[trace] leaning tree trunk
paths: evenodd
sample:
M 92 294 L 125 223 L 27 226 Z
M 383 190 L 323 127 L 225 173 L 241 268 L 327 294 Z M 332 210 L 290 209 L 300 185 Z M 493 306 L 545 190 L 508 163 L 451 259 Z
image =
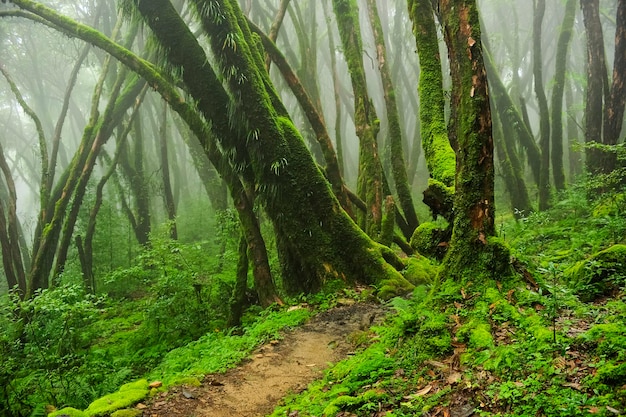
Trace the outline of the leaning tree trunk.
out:
M 0 203 L 0 245 L 5 277 L 6 277 L 9 291 L 17 290 L 20 297 L 25 295 L 27 287 L 26 283 L 25 268 L 23 263 L 21 251 L 27 248 L 20 245 L 19 232 L 19 225 L 17 215 L 17 195 L 15 185 L 10 168 L 6 160 L 3 148 L 0 142 L 0 170 L 4 177 L 4 181 L 7 187 L 6 197 Z M 0 185 L 4 194 L 4 186 L 0 178 Z
M 279 237 L 287 241 L 293 261 L 283 268 L 287 280 L 298 281 L 305 277 L 308 282 L 320 284 L 328 279 L 339 278 L 349 281 L 378 282 L 382 290 L 405 290 L 411 287 L 397 270 L 403 267 L 393 252 L 371 240 L 354 224 L 335 199 L 328 183 L 313 160 L 301 137 L 289 119 L 276 111 L 281 104 L 266 75 L 259 73 L 264 64 L 260 53 L 255 57 L 249 47 L 250 35 L 245 26 L 238 26 L 243 17 L 237 3 L 219 2 L 218 15 L 203 16 L 209 32 L 217 38 L 211 40 L 215 55 L 219 57 L 223 68 L 232 68 L 228 86 L 235 94 L 228 96 L 221 81 L 214 72 L 202 47 L 168 1 L 138 2 L 139 9 L 161 45 L 171 67 L 179 69 L 185 89 L 195 100 L 195 107 L 191 107 L 178 93 L 157 68 L 104 37 L 100 33 L 28 0 L 14 0 L 15 4 L 40 16 L 52 25 L 63 28 L 67 33 L 85 40 L 103 49 L 144 77 L 190 125 L 207 152 L 216 151 L 216 145 L 210 141 L 199 113 L 210 122 L 215 135 L 227 149 L 229 139 L 242 145 L 238 150 L 254 158 L 249 159 L 262 201 Z M 232 109 L 235 104 L 238 111 L 231 114 L 241 116 L 248 125 L 245 131 L 234 130 L 242 124 L 230 123 L 224 109 Z M 231 97 L 246 97 L 245 102 L 232 103 Z M 211 12 L 211 8 L 199 7 L 202 12 Z
M 301 107 L 311 126 L 314 131 L 326 165 L 326 174 L 333 188 L 334 193 L 339 200 L 342 206 L 348 213 L 352 213 L 352 208 L 349 200 L 348 193 L 340 169 L 338 158 L 327 130 L 325 121 L 321 112 L 318 108 L 300 80 L 276 45 L 255 25 L 251 22 L 248 22 L 252 31 L 259 35 L 266 51 L 268 55 L 276 65 Z
M 509 126 L 514 132 L 521 146 L 525 151 L 527 157 L 527 161 L 536 184 L 539 186 L 541 166 L 541 152 L 525 120 L 522 110 L 515 105 L 501 79 L 491 57 L 489 52 L 485 50 L 483 55 L 485 65 L 487 69 L 489 76 L 490 93 L 495 105 L 494 107 L 498 113 L 503 123 Z
M 450 248 L 444 260 L 444 274 L 459 279 L 491 278 L 508 270 L 509 257 L 504 246 L 491 240 L 495 236 L 494 175 L 492 125 L 487 83 L 487 76 L 483 62 L 480 27 L 477 7 L 475 0 L 454 0 L 441 5 L 441 12 L 444 37 L 448 49 L 452 79 L 451 104 L 459 120 L 451 126 L 456 131 L 449 133 L 456 138 L 456 156 L 455 199 L 454 203 L 455 215 Z

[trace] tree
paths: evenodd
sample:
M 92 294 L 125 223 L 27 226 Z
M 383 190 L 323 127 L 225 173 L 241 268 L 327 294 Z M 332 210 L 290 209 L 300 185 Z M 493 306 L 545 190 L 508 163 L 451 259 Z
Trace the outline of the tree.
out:
M 383 173 L 378 148 L 377 137 L 379 130 L 379 122 L 376 111 L 367 91 L 367 85 L 362 53 L 363 49 L 361 35 L 361 28 L 358 15 L 358 8 L 355 0 L 332 0 L 344 54 L 349 69 L 354 99 L 354 114 L 356 133 L 359 139 L 359 172 L 357 193 L 366 204 L 366 215 L 360 217 L 359 224 L 371 237 L 376 238 L 381 230 L 383 190 Z
M 455 146 L 456 152 L 455 198 L 454 203 L 455 216 L 450 248 L 444 260 L 444 268 L 447 274 L 459 278 L 473 277 L 486 273 L 494 277 L 507 272 L 509 259 L 508 250 L 501 244 L 493 240 L 495 233 L 494 175 L 492 125 L 486 71 L 484 67 L 479 19 L 476 2 L 472 0 L 454 0 L 440 5 L 441 20 L 450 61 L 452 83 L 451 106 L 453 114 L 450 120 L 448 134 Z

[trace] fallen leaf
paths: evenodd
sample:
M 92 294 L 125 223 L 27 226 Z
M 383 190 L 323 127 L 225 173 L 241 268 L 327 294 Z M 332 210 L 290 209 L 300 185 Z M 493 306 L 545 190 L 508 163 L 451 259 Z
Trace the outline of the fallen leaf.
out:
M 579 383 L 571 382 L 566 382 L 561 385 L 564 387 L 569 387 L 574 389 L 578 391 L 582 391 L 582 387 Z
M 454 372 L 450 374 L 447 379 L 448 384 L 453 385 L 460 381 L 462 377 L 462 374 L 458 372 Z
M 427 386 L 420 390 L 414 394 L 412 395 L 415 397 L 420 397 L 425 395 L 431 391 L 433 387 L 432 385 L 427 385 Z
M 146 409 L 147 407 L 146 405 L 142 403 L 137 403 L 139 404 L 136 404 L 135 408 L 139 409 L 140 410 Z
M 617 415 L 621 415 L 622 413 L 622 412 L 610 406 L 606 406 L 606 409 L 611 412 Z

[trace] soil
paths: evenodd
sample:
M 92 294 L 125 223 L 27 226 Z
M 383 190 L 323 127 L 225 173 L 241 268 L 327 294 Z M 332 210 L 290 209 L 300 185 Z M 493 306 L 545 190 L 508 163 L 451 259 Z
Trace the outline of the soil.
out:
M 342 305 L 319 314 L 300 327 L 285 333 L 283 339 L 273 341 L 258 348 L 239 366 L 224 373 L 206 376 L 199 387 L 184 386 L 171 388 L 142 406 L 144 417 L 255 417 L 269 415 L 281 399 L 289 394 L 303 391 L 312 381 L 321 377 L 324 369 L 350 355 L 355 347 L 353 341 L 358 339 L 359 332 L 367 331 L 371 325 L 382 321 L 387 311 L 379 304 L 355 303 L 351 300 L 344 300 Z

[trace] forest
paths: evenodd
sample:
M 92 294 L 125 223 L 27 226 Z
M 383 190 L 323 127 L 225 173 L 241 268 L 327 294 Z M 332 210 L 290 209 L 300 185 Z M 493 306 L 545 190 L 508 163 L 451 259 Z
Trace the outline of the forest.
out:
M 0 0 L 0 417 L 316 416 L 363 417 L 617 416 L 626 413 L 626 154 L 624 139 L 626 95 L 626 0 Z

